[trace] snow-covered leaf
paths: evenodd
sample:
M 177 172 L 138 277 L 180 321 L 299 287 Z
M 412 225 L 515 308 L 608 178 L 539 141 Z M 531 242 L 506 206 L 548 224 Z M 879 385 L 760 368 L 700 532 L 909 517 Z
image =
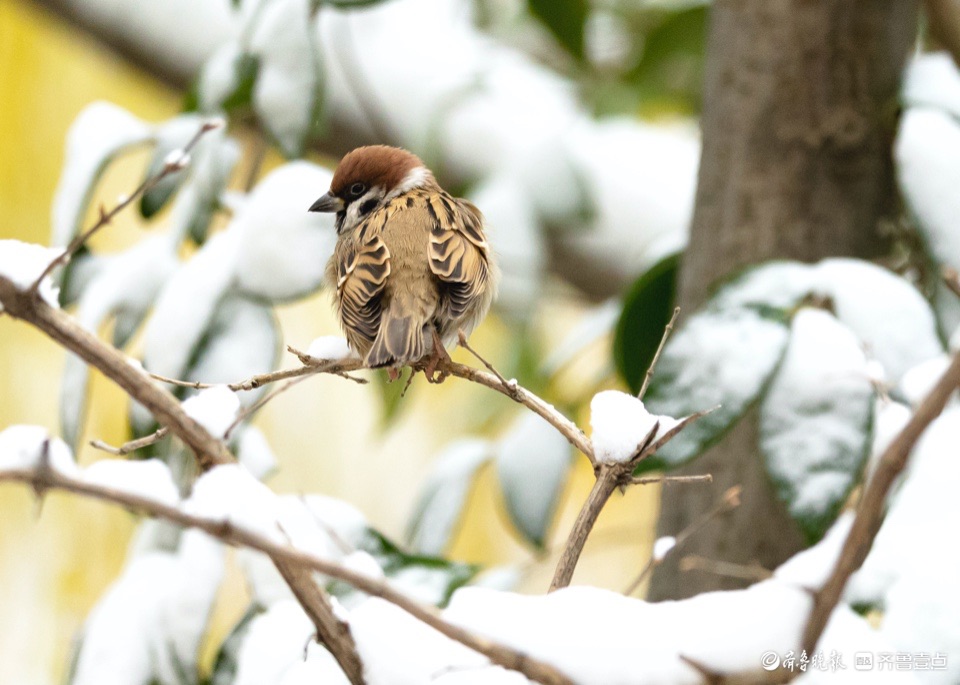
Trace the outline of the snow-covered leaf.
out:
M 336 237 L 332 215 L 307 212 L 309 205 L 330 186 L 331 172 L 311 163 L 300 161 L 282 165 L 259 182 L 228 228 L 230 233 L 236 233 L 239 239 L 236 274 L 238 286 L 243 292 L 274 302 L 300 297 L 316 289 L 323 281 L 326 264 L 332 252 Z
M 240 157 L 239 145 L 225 134 L 224 127 L 206 133 L 196 145 L 191 154 L 192 159 L 186 181 L 178 194 L 171 213 L 171 231 L 181 239 L 188 236 L 198 244 L 203 243 L 230 176 Z
M 69 242 L 78 230 L 83 219 L 94 187 L 106 166 L 118 153 L 131 146 L 149 141 L 152 133 L 151 127 L 119 107 L 105 102 L 95 102 L 84 109 L 75 120 L 68 132 L 64 165 L 53 203 L 52 216 L 54 245 L 63 246 Z
M 238 461 L 255 477 L 262 480 L 275 471 L 277 464 L 275 455 L 262 431 L 254 426 L 246 425 L 238 433 L 236 451 Z
M 317 124 L 321 102 L 320 84 L 321 76 L 315 50 L 309 0 L 273 0 L 264 6 L 259 14 L 250 41 L 250 48 L 259 59 L 259 71 L 253 85 L 253 107 L 272 138 L 276 141 L 284 155 L 290 158 L 301 156 Z
M 98 602 L 85 623 L 70 685 L 123 685 L 157 683 L 161 685 L 182 685 L 184 677 L 196 680 L 199 648 L 224 571 L 224 550 L 219 542 L 198 531 L 184 531 L 177 552 L 152 551 L 140 552 L 129 561 L 121 576 Z
M 676 467 L 698 455 L 727 431 L 758 398 L 783 355 L 789 336 L 787 312 L 779 309 L 736 307 L 724 309 L 708 309 L 692 316 L 673 334 L 665 347 L 644 400 L 648 410 L 655 414 L 680 417 L 720 406 L 716 410 L 690 424 L 655 454 L 640 462 L 637 472 Z
M 196 421 L 215 438 L 222 439 L 228 429 L 233 423 L 240 408 L 240 398 L 225 385 L 215 385 L 200 391 L 183 402 L 182 408 L 185 413 Z
M 674 253 L 662 259 L 645 271 L 631 287 L 624 300 L 622 312 L 617 323 L 613 346 L 613 357 L 618 371 L 633 393 L 639 391 L 646 373 L 663 336 L 664 330 L 671 318 L 674 306 L 677 274 L 679 268 L 680 254 Z
M 157 126 L 155 134 L 155 148 L 145 173 L 145 178 L 151 178 L 162 171 L 169 155 L 176 150 L 182 150 L 199 130 L 203 120 L 198 114 L 185 114 L 173 118 Z M 152 187 L 147 189 L 140 198 L 139 209 L 142 216 L 148 219 L 160 211 L 179 186 L 186 179 L 188 172 L 185 168 L 168 174 Z
M 233 685 L 238 667 L 238 655 L 246 637 L 253 619 L 262 613 L 263 609 L 255 604 L 252 604 L 224 640 L 217 652 L 210 680 L 210 685 Z
M 811 543 L 820 539 L 833 521 L 858 478 L 870 447 L 873 389 L 867 374 L 867 361 L 857 338 L 826 311 L 802 308 L 793 318 L 791 336 L 786 354 L 762 402 L 760 412 L 760 448 L 779 497 Z
M 447 547 L 460 517 L 475 476 L 479 468 L 492 457 L 493 447 L 489 442 L 478 439 L 464 439 L 452 443 L 436 458 L 433 467 L 422 488 L 407 533 L 407 538 L 412 548 L 422 554 L 440 554 Z
M 500 439 L 496 452 L 497 472 L 510 518 L 524 538 L 538 548 L 542 548 L 571 465 L 570 446 L 564 437 L 542 418 L 530 412 L 524 412 L 509 431 Z
M 371 527 L 356 548 L 371 555 L 376 561 L 391 584 L 401 591 L 423 602 L 443 607 L 449 600 L 454 591 L 468 583 L 476 574 L 479 569 L 475 565 L 450 561 L 434 556 L 408 553 Z
M 249 107 L 252 103 L 252 95 L 259 71 L 260 63 L 257 57 L 242 49 L 234 41 L 223 45 L 214 51 L 202 68 L 196 86 L 196 105 L 202 112 L 211 113 L 222 111 L 230 112 Z
M 122 346 L 139 327 L 162 287 L 179 265 L 175 246 L 171 235 L 160 235 L 145 239 L 123 252 L 101 258 L 98 268 L 80 295 L 77 313 L 78 323 L 95 334 L 110 317 L 114 317 L 114 345 Z M 86 407 L 89 365 L 78 357 L 68 353 L 61 386 L 60 407 L 61 430 L 66 441 L 75 448 L 82 433 Z

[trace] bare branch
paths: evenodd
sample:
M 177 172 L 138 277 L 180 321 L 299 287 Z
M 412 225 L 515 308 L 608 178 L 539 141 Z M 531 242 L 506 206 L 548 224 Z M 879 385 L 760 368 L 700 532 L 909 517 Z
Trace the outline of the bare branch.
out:
M 675 322 L 680 312 L 680 307 L 675 307 L 672 315 L 666 327 L 654 356 L 645 374 L 644 380 L 638 393 L 637 398 L 642 400 L 648 387 L 648 386 L 665 345 L 674 327 Z
M 945 283 L 950 290 L 958 297 L 960 297 L 960 275 L 953 267 L 945 266 L 942 270 L 942 276 Z
M 119 456 L 123 456 L 148 446 L 152 445 L 161 440 L 168 434 L 169 430 L 167 427 L 162 427 L 151 434 L 135 440 L 129 441 L 118 447 L 114 447 L 100 440 L 91 440 L 90 445 L 97 449 Z
M 910 453 L 920 436 L 943 409 L 947 402 L 960 385 L 960 354 L 955 354 L 950 365 L 907 423 L 882 454 L 872 475 L 866 484 L 852 525 L 835 566 L 827 581 L 815 596 L 814 606 L 804 632 L 803 647 L 809 654 L 813 652 L 850 576 L 860 567 L 870 550 L 884 517 L 884 506 L 888 492 L 898 475 L 904 470 Z
M 628 484 L 636 484 L 640 485 L 653 484 L 663 484 L 667 485 L 677 483 L 709 483 L 713 481 L 712 474 L 704 474 L 700 475 L 676 476 L 631 477 Z
M 772 577 L 773 573 L 758 563 L 742 564 L 708 558 L 696 555 L 686 555 L 679 562 L 679 569 L 684 572 L 696 570 L 722 576 L 755 582 L 765 580 Z
M 206 133 L 222 126 L 222 122 L 216 121 L 209 121 L 202 124 L 191 140 L 184 146 L 179 157 L 165 162 L 158 172 L 152 176 L 147 178 L 130 194 L 124 197 L 111 210 L 105 211 L 101 206 L 98 220 L 89 228 L 75 236 L 60 255 L 50 262 L 33 284 L 30 290 L 34 293 L 38 292 L 41 282 L 56 268 L 67 264 L 81 247 L 95 234 L 111 222 L 113 218 L 140 196 L 154 187 L 169 175 L 183 169 L 187 162 L 189 153 Z
M 396 590 L 386 580 L 373 578 L 336 563 L 276 542 L 228 521 L 207 519 L 187 513 L 181 509 L 134 494 L 72 478 L 50 468 L 44 470 L 38 469 L 0 472 L 0 481 L 17 481 L 43 490 L 59 489 L 117 504 L 129 509 L 182 526 L 199 529 L 228 544 L 242 546 L 262 552 L 280 565 L 316 571 L 343 581 L 361 591 L 392 603 L 444 635 L 487 657 L 494 663 L 509 669 L 519 671 L 529 678 L 547 685 L 572 685 L 572 681 L 553 667 L 506 646 L 472 633 L 443 619 L 435 608 L 421 603 Z
M 648 561 L 624 592 L 628 596 L 633 594 L 650 572 L 665 559 L 673 553 L 690 538 L 715 518 L 739 506 L 740 502 L 741 486 L 735 486 L 728 489 L 716 505 L 676 535 L 674 545 L 665 553 L 658 558 L 652 554 Z

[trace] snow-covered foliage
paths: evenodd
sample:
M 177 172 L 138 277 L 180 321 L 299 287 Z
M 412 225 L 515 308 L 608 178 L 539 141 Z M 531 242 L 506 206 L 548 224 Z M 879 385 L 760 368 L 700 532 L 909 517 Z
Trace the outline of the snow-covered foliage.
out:
M 22 291 L 31 288 L 47 267 L 63 253 L 62 249 L 52 248 L 16 240 L 0 240 L 0 276 L 9 281 L 16 288 Z M 50 276 L 45 276 L 37 291 L 48 305 L 58 307 L 59 288 L 54 285 Z M 0 314 L 4 308 L 0 303 Z
M 611 390 L 598 393 L 591 401 L 591 414 L 592 442 L 596 460 L 600 463 L 624 463 L 637 456 L 640 448 L 674 428 L 677 422 L 673 417 L 650 414 L 640 399 L 626 393 Z

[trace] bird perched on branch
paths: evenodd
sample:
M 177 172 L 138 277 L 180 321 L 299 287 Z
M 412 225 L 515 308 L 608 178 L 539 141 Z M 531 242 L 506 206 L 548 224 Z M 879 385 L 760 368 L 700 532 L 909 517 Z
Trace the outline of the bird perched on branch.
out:
M 327 280 L 336 288 L 335 301 L 340 322 L 350 346 L 363 357 L 369 368 L 390 367 L 393 378 L 398 367 L 425 361 L 427 378 L 431 379 L 439 361 L 447 357 L 445 347 L 457 342 L 460 331 L 468 335 L 485 316 L 496 291 L 496 268 L 484 231 L 484 218 L 475 205 L 446 193 L 417 156 L 400 148 L 378 145 L 358 148 L 344 156 L 334 174 L 329 191 L 310 206 L 310 211 L 336 213 L 337 244 L 327 268 Z

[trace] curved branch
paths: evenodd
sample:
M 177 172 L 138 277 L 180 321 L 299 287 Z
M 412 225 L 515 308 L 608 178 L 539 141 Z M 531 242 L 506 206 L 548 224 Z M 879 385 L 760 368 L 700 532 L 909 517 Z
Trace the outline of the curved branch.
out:
M 276 542 L 228 521 L 207 519 L 187 513 L 179 508 L 120 490 L 90 483 L 69 477 L 41 464 L 39 469 L 0 471 L 0 481 L 15 481 L 31 486 L 38 492 L 59 489 L 113 503 L 181 526 L 198 529 L 228 544 L 242 546 L 262 552 L 271 558 L 278 567 L 287 568 L 309 569 L 343 581 L 361 591 L 388 601 L 444 635 L 489 658 L 491 662 L 522 673 L 529 678 L 546 685 L 572 685 L 572 681 L 553 667 L 514 649 L 472 633 L 443 619 L 434 607 L 420 603 L 395 589 L 385 580 L 373 578 L 338 564 Z

